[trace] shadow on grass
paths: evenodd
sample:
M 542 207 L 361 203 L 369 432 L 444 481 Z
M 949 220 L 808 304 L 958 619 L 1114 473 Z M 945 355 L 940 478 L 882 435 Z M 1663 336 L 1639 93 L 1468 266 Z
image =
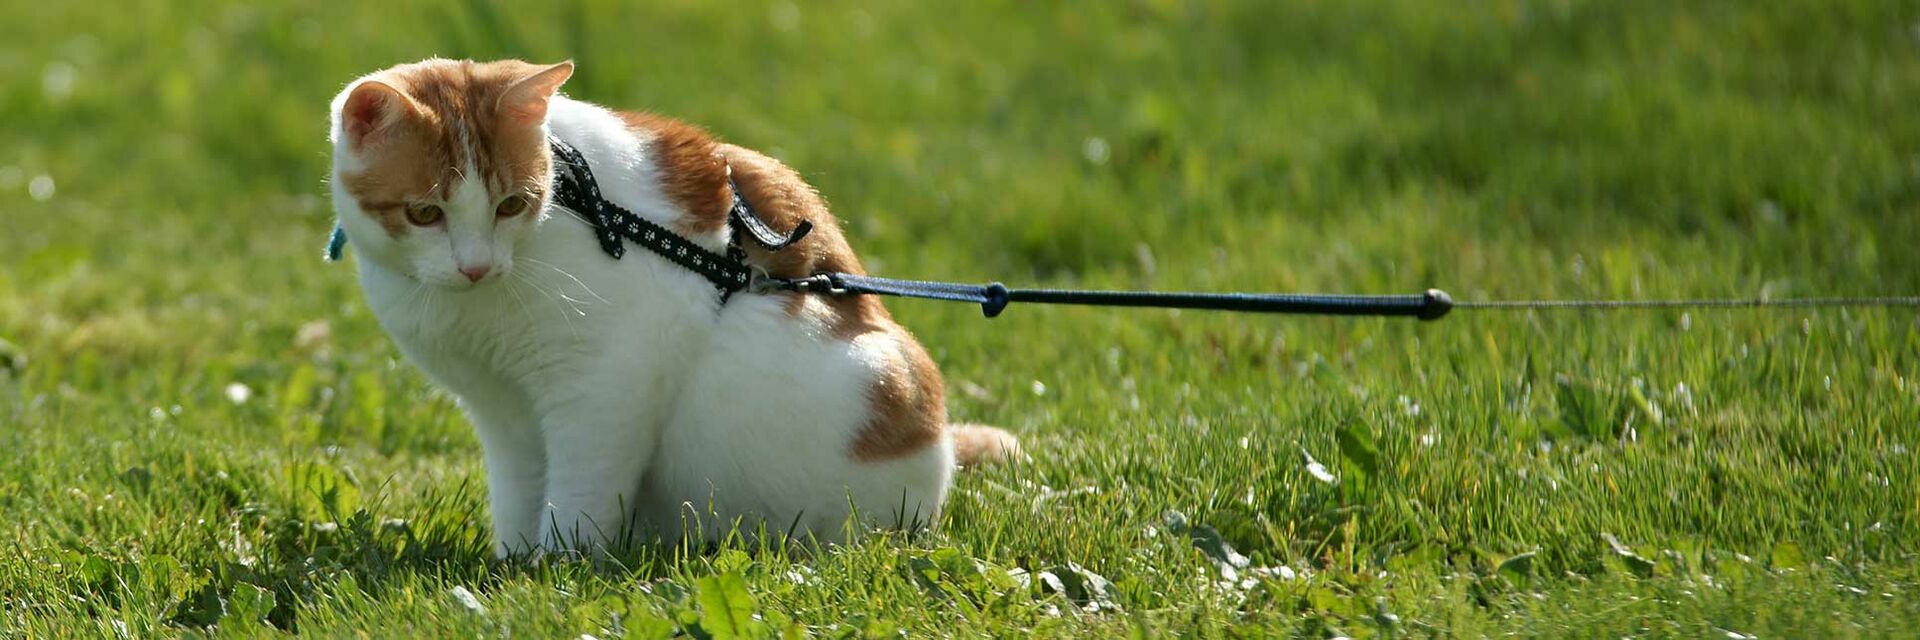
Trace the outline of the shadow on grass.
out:
M 417 585 L 421 578 L 484 592 L 517 580 L 544 583 L 593 577 L 619 582 L 673 582 L 690 569 L 721 574 L 740 561 L 816 557 L 828 544 L 793 527 L 772 530 L 764 524 L 745 529 L 737 519 L 718 529 L 703 528 L 700 517 L 689 518 L 683 535 L 671 541 L 628 524 L 612 536 L 573 531 L 571 548 L 592 551 L 496 554 L 489 529 L 480 525 L 480 489 L 465 482 L 446 492 L 427 491 L 407 509 L 388 509 L 381 490 L 359 507 L 344 478 L 329 478 L 312 482 L 296 481 L 300 488 L 269 504 L 254 503 L 237 510 L 263 532 L 258 543 L 235 539 L 229 552 L 171 571 L 181 576 L 207 576 L 185 587 L 158 585 L 182 594 L 166 622 L 177 627 L 203 629 L 240 617 L 297 632 L 300 608 L 347 581 L 370 597 L 379 598 L 391 589 Z M 900 534 L 911 545 L 924 523 L 915 517 Z M 849 519 L 848 539 L 861 536 Z

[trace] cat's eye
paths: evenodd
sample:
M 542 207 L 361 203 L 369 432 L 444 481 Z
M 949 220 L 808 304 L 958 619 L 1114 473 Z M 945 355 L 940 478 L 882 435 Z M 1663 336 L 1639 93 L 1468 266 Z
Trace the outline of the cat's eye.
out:
M 440 206 L 429 204 L 413 204 L 407 206 L 405 210 L 405 216 L 408 222 L 417 226 L 430 226 L 438 223 L 444 218 L 444 211 Z
M 516 194 L 507 197 L 498 204 L 496 208 L 496 213 L 497 217 L 504 218 L 512 217 L 523 213 L 528 207 L 528 198 L 524 195 Z

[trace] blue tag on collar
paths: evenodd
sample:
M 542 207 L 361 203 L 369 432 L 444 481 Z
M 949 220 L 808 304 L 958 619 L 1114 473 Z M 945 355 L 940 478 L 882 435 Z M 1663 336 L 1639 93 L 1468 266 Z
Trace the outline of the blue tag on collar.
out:
M 337 223 L 330 233 L 328 242 L 326 246 L 324 256 L 327 261 L 332 262 L 336 262 L 341 259 L 346 243 L 347 239 L 343 229 Z

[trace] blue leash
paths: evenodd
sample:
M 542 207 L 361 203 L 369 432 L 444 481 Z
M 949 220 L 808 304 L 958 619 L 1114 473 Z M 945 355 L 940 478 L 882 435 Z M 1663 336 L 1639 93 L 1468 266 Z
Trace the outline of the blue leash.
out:
M 1069 305 L 1190 309 L 1287 314 L 1412 317 L 1424 320 L 1443 318 L 1455 305 L 1446 292 L 1434 288 L 1418 295 L 1353 295 L 1210 293 L 1082 290 L 1060 289 L 1011 289 L 997 282 L 981 285 L 896 279 L 840 273 L 825 273 L 794 280 L 771 280 L 767 288 L 844 295 L 880 295 L 940 300 L 980 304 L 985 318 L 997 317 L 1013 302 Z

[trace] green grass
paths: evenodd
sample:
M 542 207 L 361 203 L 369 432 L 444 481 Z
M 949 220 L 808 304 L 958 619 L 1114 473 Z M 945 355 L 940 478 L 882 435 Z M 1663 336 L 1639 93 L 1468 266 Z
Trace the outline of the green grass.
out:
M 989 323 L 963 305 L 892 303 L 945 369 L 955 418 L 1006 425 L 1025 439 L 1033 463 L 965 474 L 937 532 L 814 550 L 741 548 L 529 567 L 490 560 L 479 446 L 453 405 L 402 361 L 363 306 L 349 268 L 323 264 L 326 100 L 356 74 L 429 55 L 578 60 L 572 96 L 680 116 L 785 159 L 820 186 L 875 272 L 894 276 L 1071 286 L 1402 293 L 1439 285 L 1462 299 L 1920 293 L 1920 6 L 1912 2 L 1424 2 L 731 3 L 583 1 L 543 11 L 497 5 L 14 2 L 0 30 L 0 335 L 28 359 L 0 373 L 0 637 L 216 635 L 619 637 L 773 631 L 838 636 L 1184 635 L 1913 636 L 1920 604 L 1920 321 L 1910 309 L 1569 314 L 1459 313 L 1441 323 L 1023 307 Z M 1316 480 L 1308 456 L 1338 480 Z

